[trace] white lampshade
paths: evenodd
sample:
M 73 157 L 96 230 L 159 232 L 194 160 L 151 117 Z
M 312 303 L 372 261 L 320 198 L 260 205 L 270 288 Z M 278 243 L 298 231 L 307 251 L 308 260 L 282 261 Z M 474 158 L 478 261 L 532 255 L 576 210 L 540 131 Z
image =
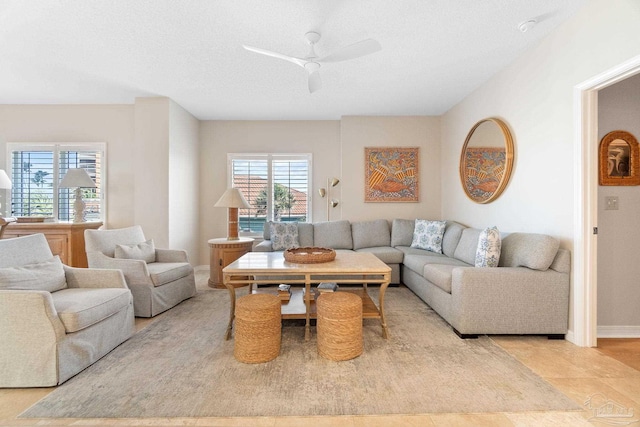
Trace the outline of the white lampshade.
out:
M 12 184 L 6 172 L 5 171 L 0 169 L 0 189 L 10 189 L 12 188 Z
M 217 202 L 216 201 L 215 207 L 238 208 L 242 208 L 247 209 L 251 208 L 251 207 L 244 197 L 242 193 L 236 188 L 228 188 L 225 192 Z
M 69 169 L 58 186 L 61 188 L 95 188 L 96 186 L 95 182 L 91 179 L 87 172 L 83 169 L 76 168 Z

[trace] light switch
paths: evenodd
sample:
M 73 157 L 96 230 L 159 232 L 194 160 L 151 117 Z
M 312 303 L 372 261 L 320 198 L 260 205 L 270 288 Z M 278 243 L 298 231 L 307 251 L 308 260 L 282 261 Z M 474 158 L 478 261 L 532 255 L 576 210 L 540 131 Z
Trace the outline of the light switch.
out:
M 606 197 L 605 198 L 605 210 L 617 210 L 619 209 L 618 204 L 618 196 L 608 196 Z

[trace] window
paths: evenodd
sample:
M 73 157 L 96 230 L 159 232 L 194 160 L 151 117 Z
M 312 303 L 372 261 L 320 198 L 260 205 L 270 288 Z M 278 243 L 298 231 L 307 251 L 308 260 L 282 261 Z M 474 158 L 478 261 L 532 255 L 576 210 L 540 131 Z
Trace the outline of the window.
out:
M 239 228 L 241 232 L 250 233 L 258 233 L 263 232 L 265 221 L 297 221 L 304 222 L 311 221 L 310 199 L 307 192 L 310 187 L 311 165 L 311 154 L 228 154 L 228 161 L 229 179 L 232 186 L 238 188 L 244 195 L 251 208 L 239 210 Z
M 57 188 L 69 168 L 84 168 L 96 184 L 97 188 L 86 188 L 82 190 L 87 221 L 104 220 L 105 164 L 105 143 L 69 144 L 36 144 L 8 143 L 10 164 L 9 169 L 12 183 L 11 198 L 11 216 L 22 217 L 30 217 L 37 216 L 52 217 L 56 220 L 65 221 L 73 221 L 74 211 L 73 205 L 75 198 L 74 189 Z

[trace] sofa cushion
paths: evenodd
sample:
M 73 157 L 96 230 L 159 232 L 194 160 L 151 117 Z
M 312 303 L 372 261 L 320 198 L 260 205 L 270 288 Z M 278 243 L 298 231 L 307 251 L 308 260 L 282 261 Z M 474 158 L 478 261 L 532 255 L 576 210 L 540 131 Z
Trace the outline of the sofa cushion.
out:
M 445 231 L 443 237 L 442 248 L 442 252 L 446 255 L 450 257 L 454 257 L 455 250 L 459 243 L 463 229 L 467 228 L 456 222 L 451 221 L 447 221 Z
M 415 220 L 399 219 L 395 219 L 392 221 L 391 238 L 391 246 L 395 247 L 398 246 L 410 246 L 412 242 L 414 229 L 415 229 Z
M 299 247 L 298 232 L 298 227 L 297 223 L 270 222 L 269 224 L 271 241 L 273 250 L 276 251 L 284 250 Z
M 346 220 L 341 220 L 339 221 L 313 223 L 314 229 L 314 246 L 336 249 L 353 249 L 353 243 L 350 223 Z
M 559 249 L 559 241 L 555 238 L 547 235 L 530 233 L 511 233 L 502 240 L 501 256 L 499 265 L 506 267 L 517 267 L 521 266 L 543 271 L 548 269 L 552 263 Z
M 63 266 L 59 256 L 54 256 L 50 260 L 42 262 L 15 267 L 0 268 L 0 289 L 23 290 L 39 290 L 43 291 L 54 292 L 67 288 L 66 280 Z
M 155 262 L 156 258 L 155 248 L 153 238 L 144 242 L 133 244 L 116 244 L 114 252 L 114 258 L 123 259 L 129 259 L 142 260 L 147 263 L 151 263 Z
M 312 223 L 308 223 L 298 222 L 298 238 L 300 246 L 305 247 L 310 247 L 314 246 L 314 227 Z
M 412 253 L 405 253 L 403 260 L 403 265 L 418 274 L 423 275 L 424 267 L 426 265 L 434 264 L 451 265 L 468 267 L 470 265 L 456 259 L 447 257 L 445 255 L 428 252 L 423 250 L 424 253 L 427 253 L 431 255 L 424 255 Z
M 390 246 L 391 240 L 389 225 L 387 221 L 383 219 L 378 220 L 355 222 L 351 223 L 352 236 L 353 240 L 353 249 Z
M 132 300 L 130 289 L 118 288 L 68 288 L 52 294 L 52 300 L 59 317 L 63 324 L 67 333 L 73 333 L 95 324 L 125 308 Z
M 454 253 L 454 258 L 474 266 L 480 231 L 479 229 L 471 228 L 465 228 L 462 232 L 459 243 Z
M 495 226 L 483 229 L 479 237 L 475 262 L 475 267 L 498 267 L 501 249 L 501 238 L 499 230 Z
M 157 262 L 148 264 L 147 266 L 151 280 L 156 287 L 166 284 L 187 276 L 193 272 L 192 266 L 188 263 L 159 263 Z
M 383 262 L 387 264 L 399 264 L 403 262 L 404 255 L 402 251 L 388 246 L 383 246 L 379 247 L 371 247 L 356 249 L 356 252 L 364 252 L 373 253 L 377 257 Z
M 454 268 L 458 268 L 460 267 L 455 265 L 435 264 L 429 264 L 424 266 L 423 274 L 424 278 L 446 292 L 450 294 L 452 286 L 452 272 Z
M 437 253 L 442 253 L 442 240 L 446 224 L 446 221 L 433 221 L 416 219 L 413 237 L 411 247 L 428 250 Z

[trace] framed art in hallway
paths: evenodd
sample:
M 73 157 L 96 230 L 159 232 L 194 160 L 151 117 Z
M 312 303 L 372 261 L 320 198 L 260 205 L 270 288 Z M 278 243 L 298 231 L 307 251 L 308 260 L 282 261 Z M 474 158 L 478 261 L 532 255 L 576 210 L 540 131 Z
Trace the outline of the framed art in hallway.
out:
M 365 181 L 364 196 L 365 202 L 419 202 L 419 147 L 365 147 Z
M 640 185 L 640 154 L 637 140 L 631 133 L 624 131 L 618 130 L 607 133 L 602 139 L 600 143 L 599 154 L 599 184 L 605 186 L 631 186 Z

